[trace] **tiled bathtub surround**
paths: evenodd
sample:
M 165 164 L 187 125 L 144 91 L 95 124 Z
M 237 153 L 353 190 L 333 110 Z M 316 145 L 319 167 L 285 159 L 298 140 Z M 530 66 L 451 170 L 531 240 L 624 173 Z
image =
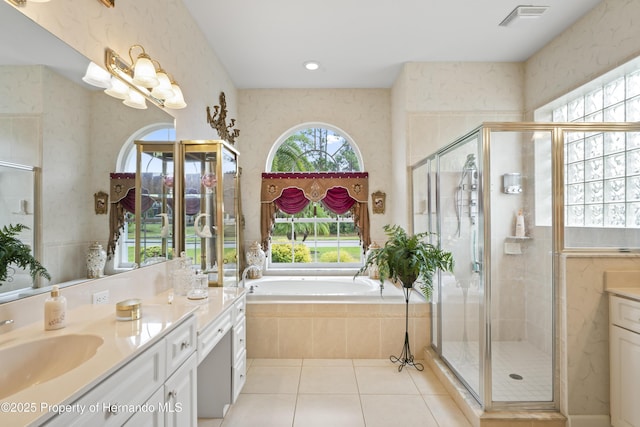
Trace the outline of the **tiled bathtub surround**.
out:
M 247 308 L 247 350 L 249 358 L 346 358 L 377 359 L 400 355 L 404 341 L 405 327 L 405 304 L 319 303 L 280 303 L 268 304 L 248 303 Z M 430 306 L 426 303 L 409 303 L 409 336 L 412 353 L 421 355 L 422 349 L 428 345 L 430 338 Z

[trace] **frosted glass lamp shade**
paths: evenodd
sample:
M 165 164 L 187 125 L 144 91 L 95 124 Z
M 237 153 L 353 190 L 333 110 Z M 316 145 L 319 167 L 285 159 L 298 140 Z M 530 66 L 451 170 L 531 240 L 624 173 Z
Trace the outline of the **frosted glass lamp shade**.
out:
M 127 99 L 124 100 L 123 103 L 128 106 L 137 109 L 146 109 L 147 107 L 146 102 L 143 95 L 132 89 L 129 92 Z
M 123 82 L 117 78 L 112 76 L 110 79 L 110 87 L 103 92 L 113 97 L 124 100 L 128 97 L 129 87 Z
M 159 85 L 159 82 L 156 73 L 155 67 L 149 57 L 145 54 L 140 54 L 134 65 L 134 70 L 133 83 L 139 86 L 147 88 L 153 88 Z
M 182 92 L 180 88 L 176 83 L 172 83 L 172 88 L 174 93 L 173 97 L 166 100 L 164 104 L 165 108 L 177 109 L 181 109 L 186 107 L 187 105 L 184 99 Z
M 163 100 L 171 98 L 175 95 L 169 78 L 164 71 L 159 71 L 157 74 L 157 78 L 159 82 L 159 85 L 153 88 L 151 92 L 152 96 L 158 99 L 163 99 Z
M 94 86 L 99 87 L 106 89 L 110 88 L 111 86 L 110 80 L 111 76 L 108 72 L 93 62 L 90 62 L 88 66 L 85 74 L 82 79 L 84 82 Z

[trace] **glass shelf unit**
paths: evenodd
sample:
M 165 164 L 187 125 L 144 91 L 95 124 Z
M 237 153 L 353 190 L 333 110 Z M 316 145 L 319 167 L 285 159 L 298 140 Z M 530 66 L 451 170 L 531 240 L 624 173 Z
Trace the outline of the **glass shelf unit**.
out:
M 234 147 L 223 141 L 215 140 L 183 140 L 178 143 L 177 154 L 179 159 L 175 191 L 179 198 L 177 219 L 180 223 L 177 243 L 177 247 L 184 251 L 202 271 L 209 275 L 209 286 L 236 286 L 239 278 L 239 254 L 241 250 L 238 239 L 239 235 L 238 213 L 239 209 L 237 152 Z

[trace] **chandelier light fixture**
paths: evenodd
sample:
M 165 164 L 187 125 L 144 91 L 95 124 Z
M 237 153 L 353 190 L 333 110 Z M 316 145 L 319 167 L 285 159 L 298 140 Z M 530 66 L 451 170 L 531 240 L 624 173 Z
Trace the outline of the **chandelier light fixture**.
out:
M 105 51 L 105 63 L 107 71 L 93 63 L 88 66 L 84 81 L 95 86 L 105 88 L 104 92 L 113 97 L 123 100 L 124 104 L 133 108 L 146 109 L 146 99 L 162 108 L 181 109 L 186 107 L 182 91 L 171 75 L 165 71 L 157 60 L 152 59 L 141 45 L 135 44 L 129 50 L 130 63 L 124 59 L 113 50 L 108 48 Z

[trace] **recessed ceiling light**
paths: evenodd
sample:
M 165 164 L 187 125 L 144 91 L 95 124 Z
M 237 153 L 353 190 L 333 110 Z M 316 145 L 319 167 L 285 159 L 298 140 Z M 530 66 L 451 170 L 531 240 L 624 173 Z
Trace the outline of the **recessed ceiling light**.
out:
M 320 68 L 320 64 L 316 61 L 306 61 L 304 64 L 305 69 L 312 71 L 318 70 Z
M 520 5 L 513 9 L 502 22 L 500 22 L 499 26 L 507 26 L 514 23 L 516 21 L 522 19 L 527 19 L 538 18 L 550 7 L 546 6 L 534 6 Z

